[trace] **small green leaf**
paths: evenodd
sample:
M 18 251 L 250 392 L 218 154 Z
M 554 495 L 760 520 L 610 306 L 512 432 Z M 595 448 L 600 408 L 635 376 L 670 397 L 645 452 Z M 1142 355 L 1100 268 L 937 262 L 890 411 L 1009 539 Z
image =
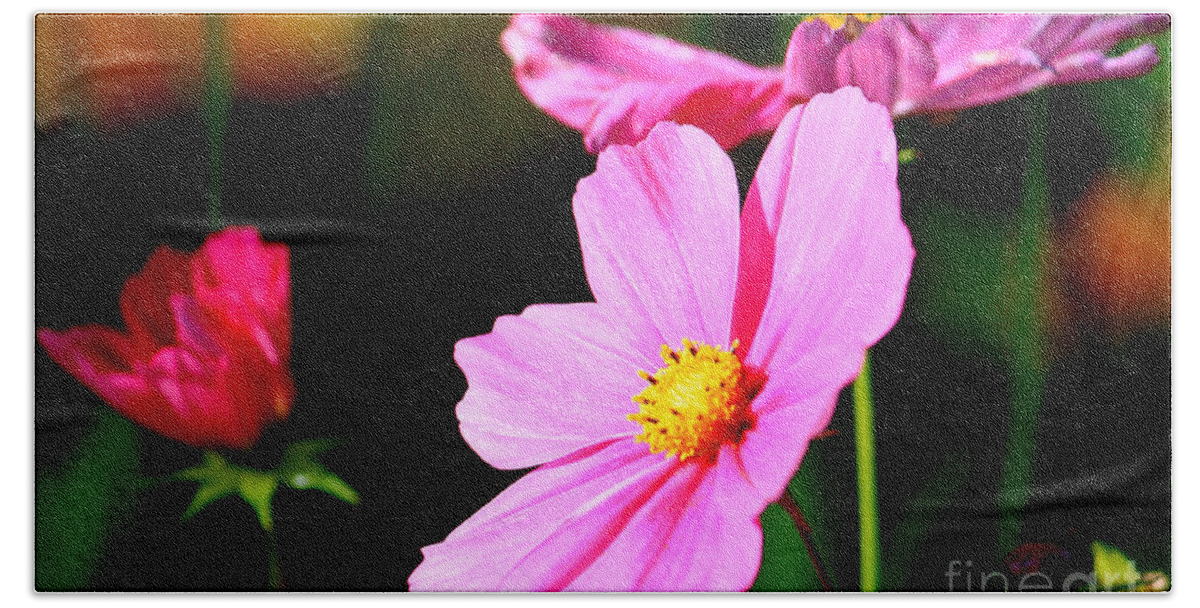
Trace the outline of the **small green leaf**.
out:
M 1102 589 L 1111 591 L 1116 590 L 1133 590 L 1139 581 L 1141 576 L 1137 570 L 1133 561 L 1129 560 L 1121 551 L 1100 541 L 1093 541 L 1092 546 L 1094 561 L 1094 569 L 1097 586 Z
M 288 447 L 279 469 L 279 474 L 282 481 L 292 488 L 300 490 L 313 489 L 320 490 L 348 503 L 358 505 L 360 498 L 356 491 L 340 478 L 315 460 L 315 456 L 338 445 L 337 441 L 326 439 L 313 439 L 295 443 Z
M 312 487 L 325 492 L 353 505 L 357 505 L 360 499 L 357 492 L 336 475 L 326 470 L 313 481 Z
M 213 501 L 235 492 L 237 488 L 237 471 L 229 466 L 227 462 L 218 454 L 214 452 L 206 452 L 204 456 L 204 463 L 199 466 L 183 470 L 176 473 L 175 477 L 182 480 L 195 481 L 201 483 L 191 503 L 183 515 L 184 519 L 191 518 Z
M 273 524 L 271 509 L 271 500 L 278 485 L 278 478 L 273 474 L 244 468 L 229 464 L 222 456 L 214 452 L 205 452 L 203 465 L 179 471 L 174 477 L 183 480 L 196 481 L 201 484 L 193 500 L 183 515 L 184 519 L 191 518 L 212 502 L 227 495 L 237 493 L 254 509 L 264 530 L 270 530 Z
M 236 489 L 236 484 L 234 478 L 230 477 L 228 478 L 223 478 L 214 482 L 206 482 L 199 487 L 191 503 L 188 507 L 183 516 L 184 520 L 192 517 L 209 504 L 218 499 L 233 493 Z
M 272 498 L 278 486 L 278 481 L 276 476 L 248 469 L 241 469 L 239 473 L 237 482 L 238 492 L 255 510 L 258 516 L 260 523 L 264 530 L 270 531 L 273 526 L 271 503 Z

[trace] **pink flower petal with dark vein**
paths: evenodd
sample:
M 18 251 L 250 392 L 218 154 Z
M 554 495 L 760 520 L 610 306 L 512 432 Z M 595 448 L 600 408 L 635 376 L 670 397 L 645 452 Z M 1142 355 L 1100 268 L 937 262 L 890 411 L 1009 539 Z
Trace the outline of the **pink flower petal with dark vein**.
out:
M 827 427 L 834 411 L 838 395 L 844 385 L 840 378 L 831 384 L 778 372 L 767 384 L 755 402 L 757 417 L 755 428 L 748 432 L 738 450 L 738 455 L 745 472 L 764 505 L 778 499 L 788 482 L 799 467 L 811 438 Z
M 644 324 L 633 328 L 653 336 L 662 344 L 677 346 L 684 337 L 722 347 L 728 344 L 738 260 L 738 192 L 732 163 L 713 139 L 695 127 L 662 123 L 638 146 L 612 146 L 599 155 L 596 172 L 580 181 L 573 203 L 587 277 L 597 301 L 620 318 Z
M 627 522 L 667 484 L 679 463 L 649 452 L 646 446 L 626 439 L 592 447 L 545 465 L 524 476 L 464 522 L 441 543 L 423 548 L 424 560 L 409 578 L 410 591 L 476 591 L 563 590 L 600 557 Z
M 771 288 L 746 362 L 766 370 L 769 376 L 814 348 L 839 355 L 827 363 L 839 374 L 852 379 L 858 370 L 848 368 L 895 323 L 902 305 L 914 253 L 909 234 L 900 217 L 899 194 L 896 184 L 896 145 L 887 111 L 865 99 L 857 89 L 844 89 L 834 94 L 814 97 L 795 121 L 790 114 L 783 124 L 796 129 L 791 151 L 776 146 L 761 165 L 791 165 L 787 171 L 775 170 L 771 174 L 788 179 L 775 240 Z M 777 186 L 763 190 L 779 192 Z
M 469 388 L 457 409 L 461 432 L 472 448 L 491 465 L 505 469 L 529 467 L 553 460 L 595 443 L 618 437 L 630 438 L 640 431 L 640 426 L 626 418 L 638 408 L 631 398 L 646 385 L 637 373 L 639 369 L 652 369 L 659 344 L 609 321 L 594 303 L 534 305 L 518 316 L 501 316 L 490 334 L 461 340 L 455 348 L 455 359 L 468 378 Z

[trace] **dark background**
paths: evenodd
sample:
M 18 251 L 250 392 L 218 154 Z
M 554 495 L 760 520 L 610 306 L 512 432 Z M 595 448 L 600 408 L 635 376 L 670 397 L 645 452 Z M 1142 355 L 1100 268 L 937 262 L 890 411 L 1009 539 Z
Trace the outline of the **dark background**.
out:
M 265 237 L 291 246 L 294 342 L 291 367 L 299 391 L 289 420 L 268 428 L 252 451 L 225 453 L 235 463 L 270 469 L 290 441 L 327 436 L 346 441 L 321 460 L 362 494 L 362 504 L 353 507 L 320 493 L 279 489 L 274 506 L 285 585 L 294 590 L 403 590 L 424 546 L 438 541 L 523 473 L 492 470 L 471 451 L 459 435 L 453 409 L 467 386 L 451 355 L 455 341 L 490 331 L 495 318 L 536 303 L 590 301 L 570 205 L 576 182 L 595 168 L 578 135 L 543 116 L 519 96 L 492 36 L 467 51 L 487 56 L 479 69 L 496 87 L 450 91 L 477 99 L 446 98 L 443 115 L 426 111 L 397 118 L 400 149 L 418 133 L 455 131 L 466 119 L 454 113 L 498 96 L 493 114 L 472 118 L 501 132 L 510 119 L 522 129 L 518 144 L 479 166 L 461 160 L 464 148 L 392 156 L 383 188 L 364 153 L 372 134 L 372 105 L 383 89 L 386 53 L 368 59 L 362 78 L 343 91 L 290 104 L 233 103 L 225 152 L 223 213 L 228 224 L 256 224 Z M 901 146 L 921 150 L 920 160 L 900 169 L 905 212 L 918 253 L 909 301 L 899 323 L 873 351 L 880 505 L 885 559 L 905 534 L 903 520 L 914 508 L 938 507 L 897 588 L 945 590 L 947 563 L 972 560 L 974 574 L 1006 570 L 996 543 L 996 498 L 1008 426 L 1009 368 L 985 339 L 953 334 L 921 299 L 944 259 L 924 255 L 931 229 L 922 205 L 930 204 L 1004 227 L 1012 224 L 1021 192 L 1027 100 L 1020 98 L 939 121 L 913 117 L 897 125 Z M 1096 315 L 1082 314 L 1058 330 L 1039 422 L 1033 489 L 1021 536 L 1027 542 L 1054 543 L 1068 552 L 1042 566 L 1058 582 L 1066 572 L 1091 571 L 1090 543 L 1098 539 L 1121 548 L 1145 569 L 1170 570 L 1170 329 L 1162 324 L 1114 334 Z M 121 327 L 117 300 L 123 280 L 140 269 L 157 244 L 192 250 L 205 238 L 206 140 L 201 112 L 182 110 L 163 119 L 104 132 L 77 123 L 37 132 L 35 171 L 35 326 L 62 329 L 91 322 Z M 188 522 L 179 520 L 195 489 L 191 483 L 170 482 L 116 495 L 111 524 L 86 588 L 105 590 L 233 590 L 265 587 L 266 538 L 248 506 L 235 497 L 219 500 Z M 1074 202 L 1114 154 L 1081 87 L 1063 87 L 1049 92 L 1051 204 L 1056 224 L 1069 219 Z M 39 485 L 68 469 L 106 405 L 36 348 L 36 471 Z M 853 422 L 846 393 L 830 426 L 840 433 L 818 442 L 825 542 L 841 587 L 854 588 L 858 569 Z M 136 428 L 138 475 L 152 479 L 198 463 L 200 451 Z M 766 30 L 763 17 L 716 20 L 718 47 L 761 63 Z M 395 108 L 436 106 L 416 96 L 448 87 L 434 71 L 413 77 Z M 913 501 L 945 467 L 961 472 L 937 506 Z M 733 152 L 743 192 L 766 141 L 754 139 Z M 498 34 L 504 18 L 477 18 L 481 32 Z M 427 152 L 443 139 L 416 142 Z

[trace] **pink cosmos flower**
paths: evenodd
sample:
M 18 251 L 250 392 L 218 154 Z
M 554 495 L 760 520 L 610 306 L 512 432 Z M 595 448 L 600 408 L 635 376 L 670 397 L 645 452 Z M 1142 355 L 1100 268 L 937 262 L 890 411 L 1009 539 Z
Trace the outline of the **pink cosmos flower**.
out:
M 890 15 L 868 23 L 849 16 L 835 29 L 824 19 L 805 20 L 793 33 L 783 67 L 758 68 L 711 51 L 634 30 L 600 25 L 567 15 L 516 15 L 500 40 L 513 62 L 516 81 L 531 101 L 567 125 L 583 132 L 587 150 L 595 152 L 610 144 L 631 144 L 641 140 L 659 120 L 697 125 L 712 134 L 724 148 L 732 148 L 752 134 L 772 131 L 788 107 L 845 86 L 858 86 L 870 100 L 886 105 L 894 116 L 964 109 L 1016 96 L 1042 86 L 1134 76 L 1148 72 L 1158 61 L 1153 44 L 1145 44 L 1117 57 L 1105 54 L 1125 38 L 1163 31 L 1170 25 L 1168 15 L 938 14 Z
M 894 325 L 902 306 L 914 252 L 900 214 L 895 141 L 886 109 L 867 101 L 857 89 L 845 89 L 789 111 L 765 153 L 740 215 L 734 166 L 715 140 L 695 127 L 662 123 L 636 146 L 612 146 L 599 155 L 596 172 L 580 182 L 573 202 L 585 267 L 596 303 L 533 305 L 518 316 L 500 317 L 491 333 L 459 341 L 454 354 L 470 385 L 457 410 L 464 439 L 490 464 L 504 470 L 538 466 L 457 528 L 441 543 L 423 548 L 424 560 L 408 579 L 411 590 L 744 590 L 757 573 L 763 540 L 758 515 L 781 494 L 812 437 L 828 425 L 839 391 L 859 372 L 866 350 Z
M 230 228 L 210 236 L 199 250 L 189 256 L 162 245 L 152 254 L 143 270 L 126 281 L 119 300 L 127 332 L 92 324 L 61 331 L 38 329 L 37 337 L 51 358 L 126 417 L 160 434 L 197 447 L 250 448 L 266 424 L 287 418 L 295 392 L 289 369 L 291 326 L 289 252 L 285 245 L 265 245 L 254 228 Z

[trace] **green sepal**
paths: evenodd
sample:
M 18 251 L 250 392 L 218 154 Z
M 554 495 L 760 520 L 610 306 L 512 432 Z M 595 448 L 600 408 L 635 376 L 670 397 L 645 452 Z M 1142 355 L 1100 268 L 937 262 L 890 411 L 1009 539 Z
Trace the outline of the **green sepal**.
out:
M 189 519 L 216 500 L 235 493 L 242 497 L 255 511 L 263 529 L 268 531 L 272 528 L 271 501 L 279 482 L 277 476 L 273 474 L 231 465 L 220 455 L 214 452 L 205 452 L 203 465 L 179 471 L 174 477 L 182 480 L 195 481 L 201 484 L 182 518 Z
M 177 472 L 175 477 L 182 480 L 195 481 L 201 484 L 197 491 L 195 496 L 183 515 L 183 519 L 190 519 L 213 501 L 238 491 L 238 474 L 219 454 L 207 451 L 204 455 L 204 464 Z
M 239 469 L 237 481 L 239 493 L 247 503 L 253 507 L 257 514 L 260 524 L 264 530 L 271 531 L 273 524 L 271 501 L 278 486 L 278 478 L 274 475 L 248 469 Z
M 1092 548 L 1094 563 L 1094 571 L 1097 588 L 1110 591 L 1117 590 L 1134 590 L 1140 580 L 1141 576 L 1132 560 L 1128 559 L 1121 551 L 1100 541 L 1093 541 Z
M 269 532 L 273 527 L 272 500 L 281 482 L 297 490 L 317 489 L 355 506 L 361 501 L 358 493 L 337 475 L 324 468 L 314 457 L 338 445 L 336 441 L 325 439 L 298 441 L 288 447 L 277 470 L 264 472 L 231 464 L 216 452 L 205 452 L 203 464 L 176 473 L 173 477 L 180 480 L 200 482 L 200 486 L 183 516 L 184 520 L 191 518 L 214 501 L 235 493 L 243 498 L 254 510 L 263 529 Z
M 337 475 L 329 471 L 314 459 L 317 455 L 338 445 L 336 441 L 325 439 L 317 439 L 298 442 L 289 446 L 279 467 L 279 478 L 289 486 L 298 490 L 314 489 L 322 491 L 348 503 L 356 505 L 361 501 L 358 493 Z

